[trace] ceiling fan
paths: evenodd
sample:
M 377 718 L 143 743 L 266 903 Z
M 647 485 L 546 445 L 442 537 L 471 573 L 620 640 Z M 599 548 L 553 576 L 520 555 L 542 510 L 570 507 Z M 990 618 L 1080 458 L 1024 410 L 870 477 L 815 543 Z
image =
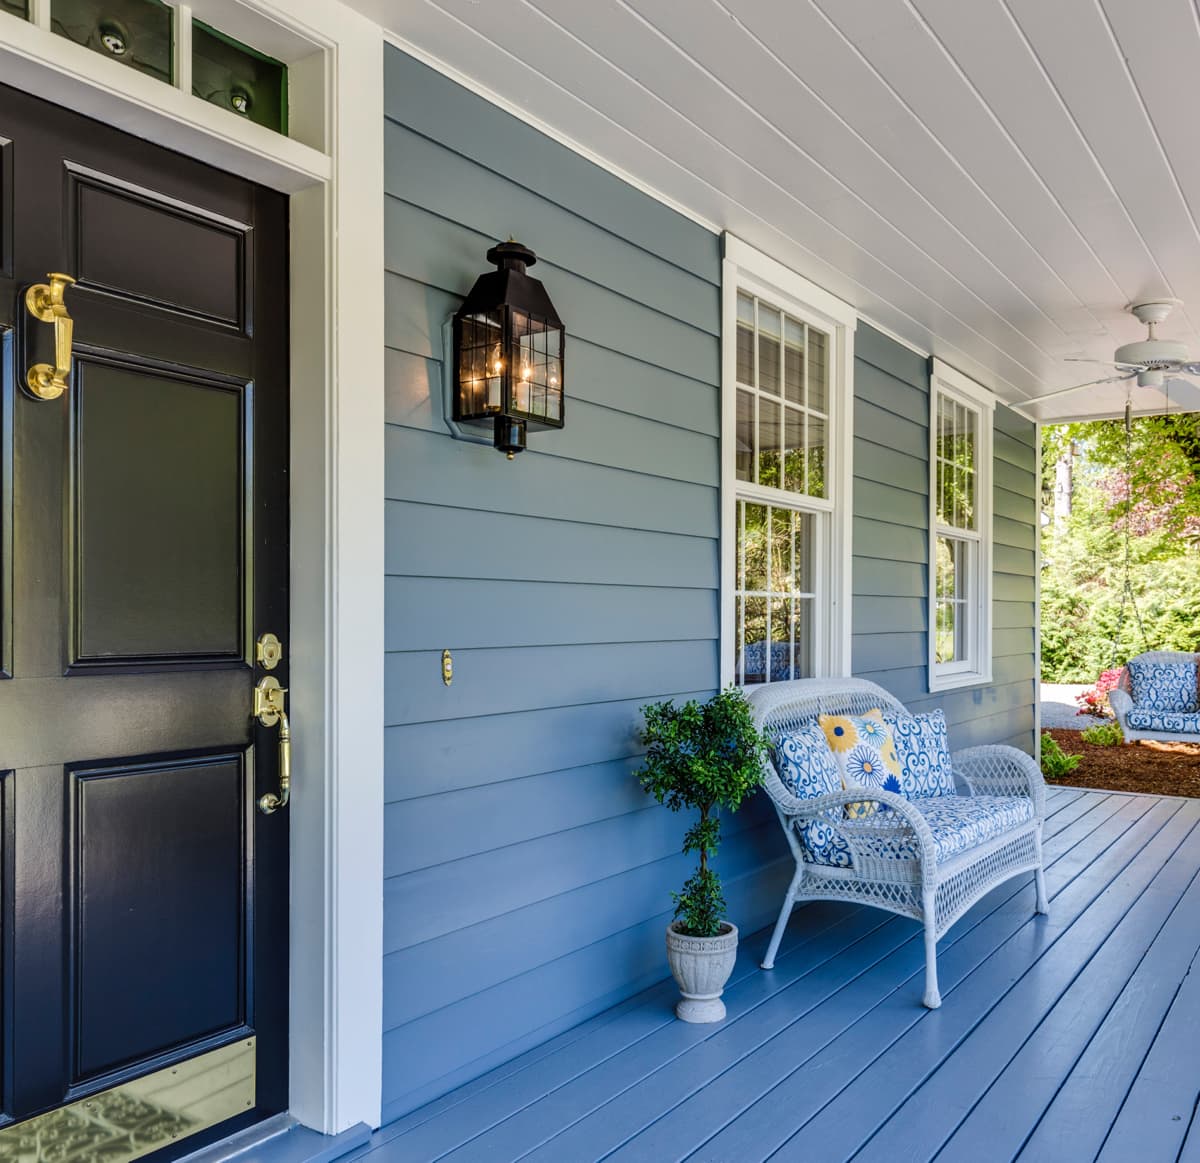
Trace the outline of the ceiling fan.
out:
M 1168 391 L 1175 385 L 1193 387 L 1190 381 L 1175 378 L 1181 375 L 1200 375 L 1200 361 L 1191 360 L 1186 345 L 1178 341 L 1161 339 L 1156 336 L 1156 327 L 1168 318 L 1174 309 L 1181 304 L 1180 300 L 1163 298 L 1133 304 L 1127 309 L 1149 329 L 1146 339 L 1117 347 L 1112 362 L 1068 357 L 1067 362 L 1101 363 L 1114 368 L 1119 373 L 1043 395 L 1036 399 L 1040 402 L 1094 386 L 1136 379 L 1137 386 Z

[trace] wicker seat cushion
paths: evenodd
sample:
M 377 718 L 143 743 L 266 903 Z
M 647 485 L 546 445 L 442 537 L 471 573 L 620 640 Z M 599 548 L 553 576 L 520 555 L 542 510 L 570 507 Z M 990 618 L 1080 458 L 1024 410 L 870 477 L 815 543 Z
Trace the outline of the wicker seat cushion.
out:
M 1127 713 L 1126 719 L 1129 727 L 1138 730 L 1159 731 L 1200 735 L 1200 712 L 1180 712 L 1149 710 L 1139 707 L 1135 707 Z
M 937 862 L 942 863 L 964 851 L 978 846 L 1033 819 L 1033 807 L 1029 797 L 936 795 L 915 798 L 911 801 L 928 824 L 933 835 Z M 872 850 L 875 856 L 893 859 L 916 859 L 918 852 L 911 842 L 896 844 L 894 839 L 886 839 L 882 833 L 896 828 L 894 817 L 879 815 L 856 823 L 855 842 Z M 809 851 L 814 863 L 846 867 L 841 859 L 833 860 Z M 881 834 L 878 843 L 869 835 L 872 827 L 879 827 Z M 825 851 L 833 851 L 826 838 Z
M 922 796 L 954 795 L 955 785 L 948 743 L 946 719 L 940 708 L 931 712 L 914 716 L 893 713 L 885 714 L 885 721 L 891 728 L 901 769 L 900 776 L 901 793 L 910 799 Z
M 1187 713 L 1200 712 L 1200 700 L 1197 689 L 1197 666 L 1195 662 L 1152 662 L 1133 659 L 1128 665 L 1133 702 L 1138 710 Z

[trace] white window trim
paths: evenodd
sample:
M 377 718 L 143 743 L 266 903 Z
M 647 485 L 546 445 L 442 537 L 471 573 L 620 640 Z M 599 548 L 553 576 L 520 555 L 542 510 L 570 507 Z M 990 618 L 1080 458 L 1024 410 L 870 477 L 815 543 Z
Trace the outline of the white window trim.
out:
M 723 236 L 722 301 L 720 615 L 719 670 L 722 687 L 736 680 L 732 649 L 735 611 L 736 501 L 738 497 L 828 513 L 823 537 L 814 558 L 815 585 L 814 624 L 819 638 L 818 654 L 823 657 L 822 671 L 831 676 L 849 676 L 851 663 L 852 494 L 853 488 L 853 381 L 854 339 L 858 316 L 854 308 L 728 232 Z M 739 482 L 736 477 L 736 356 L 737 294 L 740 289 L 763 298 L 827 332 L 830 337 L 829 466 L 830 499 L 802 498 L 786 491 Z
M 934 357 L 931 362 L 929 417 L 928 630 L 928 686 L 932 692 L 992 683 L 993 502 L 993 417 L 996 400 L 993 394 L 977 382 Z M 971 606 L 971 641 L 969 666 L 936 663 L 936 552 L 938 532 L 936 485 L 937 463 L 937 407 L 939 398 L 945 396 L 974 410 L 979 418 L 976 471 L 977 573 L 975 580 L 975 599 Z

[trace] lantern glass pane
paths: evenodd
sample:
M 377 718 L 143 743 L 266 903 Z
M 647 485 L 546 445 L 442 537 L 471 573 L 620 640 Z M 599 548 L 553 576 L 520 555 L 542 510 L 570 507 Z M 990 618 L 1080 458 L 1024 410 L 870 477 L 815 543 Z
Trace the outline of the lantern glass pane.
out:
M 462 319 L 459 359 L 459 407 L 461 417 L 481 417 L 501 412 L 503 356 L 502 338 L 503 334 L 501 311 L 475 313 Z
M 562 358 L 563 337 L 561 329 L 552 326 L 543 318 L 515 309 L 511 313 L 510 357 L 512 361 L 512 395 L 509 410 L 512 414 L 536 422 L 557 426 L 562 424 L 563 375 Z

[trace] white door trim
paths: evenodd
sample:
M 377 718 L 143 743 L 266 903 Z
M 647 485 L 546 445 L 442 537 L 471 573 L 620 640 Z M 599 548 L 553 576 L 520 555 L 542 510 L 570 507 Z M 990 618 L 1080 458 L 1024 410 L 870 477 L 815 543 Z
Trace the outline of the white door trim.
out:
M 302 37 L 315 47 L 311 56 L 290 63 L 293 79 L 306 81 L 309 95 L 292 116 L 323 149 L 272 133 L 9 15 L 0 12 L 0 77 L 5 83 L 87 113 L 119 128 L 291 194 L 291 227 L 291 693 L 295 758 L 291 826 L 291 1115 L 327 1135 L 380 1119 L 382 1075 L 383 693 L 384 560 L 383 253 L 383 36 L 377 25 L 333 0 L 288 0 L 286 10 L 262 0 L 192 0 L 197 13 L 222 10 L 281 37 Z

